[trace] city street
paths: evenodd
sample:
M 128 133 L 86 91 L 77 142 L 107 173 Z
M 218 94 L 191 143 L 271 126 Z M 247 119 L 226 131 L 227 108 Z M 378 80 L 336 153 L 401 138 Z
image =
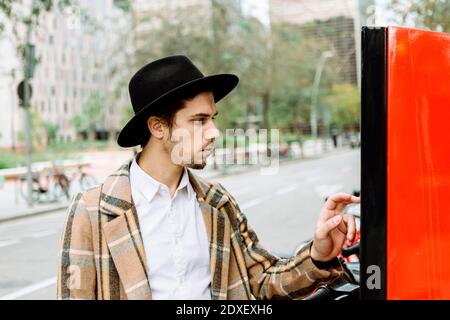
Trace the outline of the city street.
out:
M 263 176 L 258 169 L 241 174 L 217 178 L 238 201 L 241 209 L 247 216 L 250 223 L 256 231 L 260 240 L 271 252 L 284 255 L 291 254 L 300 243 L 312 236 L 316 219 L 325 197 L 333 193 L 342 191 L 350 193 L 355 189 L 359 189 L 360 173 L 360 151 L 348 149 L 325 155 L 322 158 L 285 163 L 281 165 L 276 175 Z M 54 299 L 56 294 L 56 280 L 57 258 L 60 235 L 66 214 L 65 210 L 38 216 L 0 223 L 0 299 Z

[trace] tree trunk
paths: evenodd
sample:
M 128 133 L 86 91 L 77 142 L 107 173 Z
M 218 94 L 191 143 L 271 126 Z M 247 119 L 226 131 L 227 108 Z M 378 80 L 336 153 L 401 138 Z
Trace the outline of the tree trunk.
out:
M 263 94 L 262 99 L 263 97 L 263 128 L 269 129 L 269 116 L 270 98 L 270 91 L 268 90 Z
M 271 157 L 271 151 L 272 151 L 270 147 L 271 141 L 271 135 L 269 125 L 269 117 L 270 97 L 270 89 L 269 89 L 265 91 L 262 97 L 263 99 L 263 128 L 267 129 L 268 136 L 267 137 L 267 153 L 268 157 Z

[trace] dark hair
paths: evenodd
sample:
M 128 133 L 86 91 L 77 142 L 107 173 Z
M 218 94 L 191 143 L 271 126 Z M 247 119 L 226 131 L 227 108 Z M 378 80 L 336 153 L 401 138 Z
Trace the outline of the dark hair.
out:
M 163 104 L 159 107 L 155 109 L 152 113 L 148 115 L 147 119 L 152 116 L 156 116 L 162 118 L 167 124 L 170 129 L 172 126 L 177 112 L 185 107 L 185 103 L 195 98 L 198 94 L 203 93 L 193 89 L 183 93 L 182 96 L 180 95 L 173 98 L 169 101 Z M 142 141 L 140 145 L 142 149 L 146 146 L 150 139 L 150 132 L 147 127 L 147 123 L 145 122 L 146 129 L 143 133 L 142 137 Z

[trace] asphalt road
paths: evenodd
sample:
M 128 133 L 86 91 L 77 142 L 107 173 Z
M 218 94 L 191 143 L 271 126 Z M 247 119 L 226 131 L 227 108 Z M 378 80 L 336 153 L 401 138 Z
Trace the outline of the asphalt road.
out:
M 360 150 L 347 150 L 323 157 L 319 159 L 287 163 L 281 165 L 276 175 L 261 175 L 259 169 L 218 179 L 237 200 L 242 210 L 247 216 L 249 222 L 256 231 L 261 242 L 267 249 L 276 254 L 290 255 L 299 244 L 312 236 L 316 220 L 325 196 L 341 191 L 350 192 L 360 187 Z M 15 221 L 0 223 L 0 299 L 55 299 L 56 285 L 57 254 L 61 230 L 65 219 L 66 210 Z

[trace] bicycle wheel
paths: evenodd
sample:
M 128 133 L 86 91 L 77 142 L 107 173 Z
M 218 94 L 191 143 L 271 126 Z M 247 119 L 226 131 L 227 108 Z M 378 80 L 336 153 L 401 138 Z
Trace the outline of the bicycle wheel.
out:
M 83 174 L 80 179 L 80 186 L 82 190 L 85 190 L 97 184 L 97 183 L 96 179 L 92 176 L 87 174 Z
M 63 197 L 70 201 L 70 182 L 66 175 L 62 174 L 60 174 L 54 176 L 54 183 L 53 192 L 55 200 L 58 200 Z
M 35 176 L 36 175 L 33 175 L 32 186 L 32 197 L 31 197 L 33 202 L 38 202 L 41 194 L 39 185 L 38 181 Z M 20 194 L 25 201 L 28 201 L 28 188 L 27 177 L 25 176 L 20 178 L 20 186 L 19 188 Z

